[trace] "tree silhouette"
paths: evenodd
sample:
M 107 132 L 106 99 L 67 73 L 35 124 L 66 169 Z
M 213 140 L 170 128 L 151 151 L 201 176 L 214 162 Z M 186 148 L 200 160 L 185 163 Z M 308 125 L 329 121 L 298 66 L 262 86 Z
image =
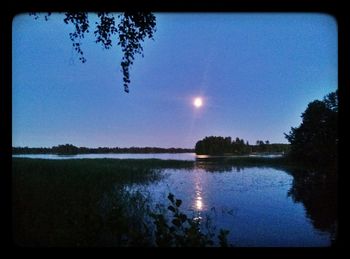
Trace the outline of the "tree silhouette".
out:
M 221 155 L 230 153 L 233 154 L 246 154 L 250 152 L 250 147 L 245 144 L 243 139 L 239 139 L 238 136 L 233 142 L 231 137 L 211 136 L 207 137 L 203 139 L 198 141 L 197 142 L 195 146 L 195 150 L 196 154 L 201 155 L 205 154 L 206 155 Z
M 121 47 L 123 54 L 121 65 L 123 76 L 123 81 L 124 91 L 129 93 L 130 73 L 130 68 L 135 58 L 135 54 L 141 54 L 143 57 L 143 48 L 141 44 L 146 37 L 153 39 L 153 34 L 156 30 L 156 19 L 153 13 L 145 12 L 126 12 L 118 15 L 119 21 L 118 25 L 116 25 L 116 21 L 115 14 L 107 12 L 98 12 L 97 14 L 99 21 L 95 23 L 96 27 L 95 28 L 94 34 L 96 38 L 96 43 L 100 43 L 105 49 L 109 49 L 112 47 L 113 41 L 117 41 Z M 80 56 L 79 58 L 82 63 L 86 62 L 81 46 L 82 45 L 81 41 L 86 33 L 89 33 L 89 29 L 90 27 L 88 13 L 86 12 L 66 12 L 64 20 L 65 24 L 73 24 L 75 28 L 75 31 L 69 34 L 71 40 L 74 48 Z M 52 13 L 48 12 L 44 17 L 46 21 L 47 21 Z M 33 12 L 29 15 L 33 15 L 36 19 L 40 18 L 38 14 Z M 113 39 L 113 35 L 117 37 L 117 39 Z
M 316 100 L 310 103 L 305 111 L 301 116 L 303 120 L 300 126 L 296 128 L 292 127 L 290 133 L 284 135 L 291 144 L 290 156 L 295 159 L 309 164 L 313 166 L 322 166 L 335 165 L 337 158 L 337 154 L 338 138 L 337 133 L 338 99 L 338 91 L 331 93 L 324 97 L 323 101 Z

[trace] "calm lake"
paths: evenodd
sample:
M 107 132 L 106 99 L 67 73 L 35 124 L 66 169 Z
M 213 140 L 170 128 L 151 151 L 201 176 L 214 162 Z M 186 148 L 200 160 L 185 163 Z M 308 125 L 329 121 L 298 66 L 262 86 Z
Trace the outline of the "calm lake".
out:
M 282 170 L 270 168 L 250 167 L 252 168 L 233 168 L 227 171 L 208 171 L 199 168 L 191 170 L 177 169 L 170 169 L 164 170 L 165 177 L 162 181 L 144 186 L 131 186 L 131 190 L 140 190 L 150 196 L 155 206 L 167 202 L 167 196 L 170 192 L 183 201 L 182 209 L 186 211 L 188 215 L 193 215 L 204 223 L 207 215 L 209 215 L 217 229 L 222 228 L 230 230 L 229 241 L 236 246 L 250 247 L 255 246 L 272 247 L 281 246 L 285 247 L 312 246 L 329 246 L 331 242 L 331 233 L 314 227 L 308 215 L 302 202 L 295 202 L 292 197 L 288 194 L 293 184 L 293 176 Z
M 221 227 L 230 231 L 228 239 L 234 246 L 245 247 L 271 247 L 330 246 L 335 235 L 336 223 L 331 211 L 327 206 L 335 203 L 335 199 L 328 201 L 321 196 L 327 188 L 319 188 L 312 184 L 313 192 L 308 191 L 310 185 L 285 169 L 266 167 L 239 167 L 224 165 L 220 163 L 207 162 L 197 159 L 195 169 L 164 169 L 159 172 L 165 176 L 161 180 L 145 185 L 130 185 L 127 189 L 132 192 L 137 190 L 149 197 L 154 208 L 160 205 L 169 206 L 167 197 L 170 192 L 183 201 L 181 208 L 187 215 L 195 217 L 204 225 L 205 219 L 209 216 L 218 231 Z M 70 156 L 44 155 L 16 155 L 16 157 L 46 158 L 50 159 L 81 158 L 152 158 L 186 160 L 196 160 L 195 153 L 183 153 L 181 154 L 89 154 Z
M 196 160 L 196 153 L 118 153 L 120 154 L 114 153 L 107 153 L 105 154 L 87 154 L 67 155 L 45 154 L 17 154 L 12 156 L 15 157 L 35 158 L 40 159 L 89 159 L 104 158 L 127 159 L 161 159 L 166 160 L 170 159 L 177 160 L 189 160 L 193 161 Z M 262 156 L 265 157 L 271 157 L 271 158 L 280 156 L 282 155 L 257 155 L 253 154 L 247 156 L 256 157 Z M 203 155 L 199 155 L 198 158 L 205 158 L 209 156 Z
M 88 154 L 66 155 L 44 154 L 21 154 L 13 155 L 13 157 L 24 157 L 28 158 L 47 159 L 89 159 L 104 158 L 127 159 L 161 159 L 166 160 L 170 159 L 179 160 L 195 160 L 196 156 L 195 153 L 141 153 L 118 153 L 120 154 L 112 153 L 108 153 L 104 154 Z

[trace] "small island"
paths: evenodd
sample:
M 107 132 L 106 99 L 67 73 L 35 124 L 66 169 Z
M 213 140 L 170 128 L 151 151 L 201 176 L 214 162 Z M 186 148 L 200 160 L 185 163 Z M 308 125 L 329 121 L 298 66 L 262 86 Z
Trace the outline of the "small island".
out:
M 284 154 L 288 152 L 290 148 L 290 144 L 282 144 L 280 143 L 272 144 L 268 141 L 257 140 L 255 145 L 249 145 L 249 142 L 237 137 L 233 141 L 231 137 L 211 136 L 203 139 L 197 142 L 195 146 L 195 153 L 198 155 L 206 155 L 225 156 L 240 155 L 257 154 L 255 153 L 264 154 Z

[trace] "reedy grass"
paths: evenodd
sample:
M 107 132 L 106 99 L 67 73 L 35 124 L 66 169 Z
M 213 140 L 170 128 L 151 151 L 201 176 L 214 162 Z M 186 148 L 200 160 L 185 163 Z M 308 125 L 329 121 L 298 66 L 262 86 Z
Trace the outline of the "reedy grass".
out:
M 104 160 L 51 160 L 14 158 L 12 168 L 13 228 L 14 240 L 17 244 L 27 246 L 89 246 L 98 244 L 101 237 L 101 230 L 105 228 L 106 221 L 102 219 L 99 210 L 100 205 L 103 195 L 107 195 L 117 203 L 119 209 L 111 211 L 115 218 L 121 220 L 119 225 L 124 224 L 127 228 L 131 222 L 124 213 L 126 207 L 139 208 L 139 213 L 144 212 L 138 207 L 142 198 L 136 193 L 132 196 L 122 198 L 124 185 L 132 183 L 146 183 L 161 179 L 161 174 L 155 169 L 150 169 L 152 162 L 136 164 L 131 161 L 123 161 L 108 159 Z M 117 237 L 124 233 L 113 233 Z

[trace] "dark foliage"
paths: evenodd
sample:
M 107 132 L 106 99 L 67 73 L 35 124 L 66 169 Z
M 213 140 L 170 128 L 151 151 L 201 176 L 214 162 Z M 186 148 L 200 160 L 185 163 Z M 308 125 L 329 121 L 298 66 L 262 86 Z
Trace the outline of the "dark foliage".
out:
M 78 148 L 70 144 L 66 144 L 64 145 L 60 145 L 52 147 L 52 152 L 56 154 L 68 154 L 66 155 L 73 154 L 78 154 Z
M 260 140 L 257 140 L 256 145 L 254 145 L 250 146 L 253 153 L 288 153 L 290 148 L 290 145 L 288 144 L 274 143 L 270 144 L 270 143 L 268 140 L 264 142 Z
M 73 145 L 69 144 L 64 144 L 66 145 L 61 145 L 55 146 L 51 148 L 47 148 L 39 147 L 41 148 L 18 147 L 12 147 L 12 154 L 73 154 L 88 154 L 95 153 L 93 154 L 112 153 L 187 153 L 194 152 L 194 149 L 176 148 L 169 148 L 147 147 L 138 147 L 122 148 L 116 147 L 112 148 L 106 147 L 91 148 L 83 147 L 77 147 Z
M 171 202 L 167 209 L 171 212 L 171 223 L 169 222 L 164 214 L 154 213 L 150 216 L 154 219 L 154 223 L 156 227 L 155 234 L 155 242 L 157 247 L 200 247 L 215 246 L 214 241 L 215 233 L 213 233 L 209 226 L 205 234 L 201 230 L 199 221 L 194 218 L 190 218 L 179 209 L 183 201 L 177 198 L 170 192 L 167 199 Z M 222 247 L 228 247 L 229 245 L 227 239 L 229 232 L 228 230 L 220 229 L 218 236 L 219 244 Z
M 149 38 L 153 39 L 153 35 L 156 30 L 156 18 L 153 13 L 145 12 L 128 12 L 118 15 L 119 23 L 120 24 L 116 25 L 116 19 L 113 13 L 104 12 L 100 12 L 96 14 L 100 20 L 95 24 L 96 28 L 94 32 L 96 39 L 96 43 L 100 43 L 105 49 L 109 49 L 112 47 L 113 41 L 117 41 L 117 44 L 121 46 L 122 51 L 124 55 L 121 62 L 122 74 L 123 72 L 124 91 L 129 93 L 130 73 L 130 68 L 135 58 L 135 54 L 143 54 L 143 48 L 141 44 L 145 38 Z M 76 50 L 82 63 L 87 62 L 81 47 L 82 45 L 81 41 L 84 37 L 85 33 L 89 33 L 89 26 L 90 28 L 88 13 L 86 12 L 66 12 L 64 20 L 65 24 L 73 24 L 76 30 L 68 35 L 72 41 L 74 49 Z M 40 17 L 37 13 L 29 13 L 37 19 Z M 49 13 L 45 17 L 46 22 L 51 13 Z M 118 38 L 113 39 L 113 35 Z
M 133 62 L 135 53 L 142 54 L 143 48 L 141 44 L 145 37 L 153 38 L 153 33 L 155 30 L 156 21 L 155 16 L 151 13 L 144 13 L 140 12 L 136 13 L 132 13 L 126 12 L 122 17 L 120 22 L 118 26 L 119 37 L 119 41 L 118 45 L 121 45 L 124 55 L 121 63 L 123 75 L 124 87 L 125 92 L 129 92 L 128 84 L 130 83 L 129 76 L 129 69 Z
M 196 154 L 217 155 L 229 154 L 233 153 L 236 154 L 240 154 L 249 153 L 250 152 L 249 148 L 250 147 L 245 144 L 243 139 L 236 138 L 236 141 L 231 141 L 231 137 L 211 136 L 210 137 L 206 137 L 202 140 L 198 141 L 195 146 L 195 150 Z
M 201 155 L 223 155 L 227 154 L 234 155 L 240 155 L 249 154 L 253 152 L 260 153 L 284 153 L 288 152 L 289 146 L 288 144 L 271 144 L 268 140 L 264 143 L 263 141 L 258 140 L 256 145 L 249 145 L 248 141 L 245 142 L 244 140 L 237 137 L 233 140 L 229 137 L 213 136 L 209 136 L 211 137 L 206 137 L 202 140 L 198 141 L 195 146 L 195 150 L 196 154 Z
M 138 164 L 132 161 L 125 160 L 91 160 L 87 159 L 65 160 L 25 159 L 24 158 L 13 159 L 12 193 L 13 237 L 16 244 L 22 246 L 79 246 L 124 245 L 123 236 L 127 235 L 132 240 L 139 238 L 138 225 L 145 212 L 141 207 L 145 206 L 145 200 L 137 193 L 128 195 L 123 189 L 124 185 L 134 183 L 146 183 L 161 179 L 161 175 L 158 170 L 147 168 L 147 163 L 140 160 Z
M 305 164 L 316 167 L 330 166 L 335 167 L 337 160 L 338 137 L 337 133 L 338 117 L 338 94 L 337 91 L 326 95 L 322 101 L 316 100 L 308 104 L 308 107 L 302 115 L 302 122 L 300 126 L 296 128 L 292 127 L 290 133 L 285 135 L 287 139 L 291 144 L 291 149 L 289 155 L 294 159 Z
M 81 13 L 65 13 L 66 17 L 63 21 L 67 24 L 71 23 L 75 26 L 75 30 L 74 32 L 69 34 L 69 36 L 73 43 L 73 46 L 77 52 L 80 56 L 79 59 L 85 64 L 86 60 L 81 49 L 81 41 L 84 37 L 84 33 L 88 33 L 89 32 L 88 27 L 89 29 L 89 25 L 88 14 L 83 12 L 79 12 Z

